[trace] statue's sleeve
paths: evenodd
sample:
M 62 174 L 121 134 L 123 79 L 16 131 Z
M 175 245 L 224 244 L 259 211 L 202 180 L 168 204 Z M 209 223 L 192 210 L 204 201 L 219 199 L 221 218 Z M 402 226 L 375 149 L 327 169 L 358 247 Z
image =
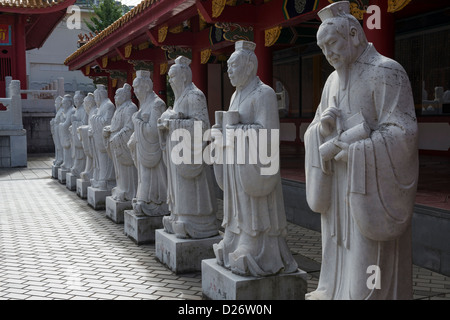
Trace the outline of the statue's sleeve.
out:
M 238 124 L 237 129 L 242 129 L 245 134 L 236 136 L 236 146 L 235 150 L 236 156 L 238 176 L 245 192 L 251 196 L 258 197 L 266 196 L 274 191 L 279 181 L 279 124 L 278 107 L 275 92 L 269 87 L 262 85 L 260 90 L 252 101 L 253 109 L 255 113 L 254 122 L 250 124 Z M 249 154 L 245 156 L 245 164 L 239 164 L 239 153 L 243 153 L 244 149 Z M 272 142 L 272 136 L 276 139 Z
M 152 108 L 150 117 L 147 123 L 142 120 L 138 118 L 134 120 L 136 124 L 136 134 L 139 141 L 140 146 L 139 151 L 137 155 L 140 163 L 148 168 L 152 168 L 156 166 L 160 161 L 162 156 L 162 152 L 159 140 L 159 134 L 157 126 L 157 121 L 161 116 L 164 111 L 165 107 L 164 103 L 161 101 L 160 103 L 156 103 Z
M 384 241 L 395 239 L 403 233 L 410 224 L 412 216 L 418 177 L 417 125 L 411 89 L 408 77 L 402 67 L 395 62 L 387 68 L 378 68 L 374 82 L 373 95 L 373 102 L 378 114 L 379 124 L 372 132 L 370 138 L 359 141 L 349 146 L 348 170 L 349 199 L 351 213 L 363 235 L 373 240 Z
M 305 167 L 306 189 L 306 196 L 307 202 L 312 211 L 325 214 L 330 206 L 331 202 L 331 176 L 331 161 L 324 161 L 319 152 L 319 147 L 323 142 L 320 133 L 320 121 L 321 107 L 319 106 L 314 119 L 307 129 L 304 136 L 305 154 Z

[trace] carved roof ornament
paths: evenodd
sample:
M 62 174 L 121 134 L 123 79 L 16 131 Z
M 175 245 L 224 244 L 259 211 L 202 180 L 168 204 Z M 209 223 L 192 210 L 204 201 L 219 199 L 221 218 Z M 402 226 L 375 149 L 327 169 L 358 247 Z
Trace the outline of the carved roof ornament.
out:
M 124 54 L 125 58 L 129 58 L 132 52 L 133 47 L 131 43 L 130 43 L 125 46 L 125 50 Z
M 90 66 L 86 66 L 85 71 L 86 76 L 88 76 L 90 73 L 91 67 Z
M 108 63 L 108 57 L 106 56 L 102 58 L 102 68 L 105 69 L 107 67 Z
M 165 41 L 167 34 L 168 30 L 168 26 L 166 25 L 167 26 L 162 26 L 162 27 L 158 29 L 158 42 L 161 43 Z
M 213 0 L 212 3 L 212 17 L 215 18 L 219 17 L 222 13 L 225 7 L 227 0 Z
M 167 73 L 168 71 L 168 64 L 166 61 L 165 63 L 161 63 L 160 66 L 160 75 L 163 75 Z
M 212 50 L 210 49 L 206 49 L 201 51 L 201 64 L 206 64 L 208 62 L 211 55 Z
M 388 0 L 388 12 L 393 13 L 401 10 L 412 1 L 410 0 Z
M 265 30 L 265 46 L 268 47 L 269 47 L 275 44 L 279 37 L 281 33 L 282 28 L 281 26 L 277 26 L 270 29 Z
M 132 64 L 135 71 L 136 70 L 147 70 L 152 71 L 153 69 L 153 63 L 149 61 L 137 60 L 129 60 L 128 63 Z

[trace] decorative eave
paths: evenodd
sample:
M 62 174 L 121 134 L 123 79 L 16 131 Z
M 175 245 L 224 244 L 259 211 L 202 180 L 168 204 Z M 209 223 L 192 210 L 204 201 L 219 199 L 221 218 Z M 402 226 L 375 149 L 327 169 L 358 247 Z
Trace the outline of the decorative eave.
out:
M 284 13 L 285 5 L 295 0 L 250 0 L 238 5 L 237 1 L 228 0 L 224 1 L 220 0 L 143 0 L 140 4 L 95 36 L 91 38 L 65 60 L 65 64 L 72 70 L 84 69 L 95 64 L 107 55 L 110 59 L 118 55 L 123 59 L 136 60 L 135 55 L 142 56 L 137 50 L 133 49 L 143 41 L 143 37 L 150 41 L 151 45 L 167 53 L 165 48 L 173 46 L 179 49 L 188 49 L 194 47 L 201 50 L 211 49 L 216 53 L 233 45 L 231 41 L 226 41 L 210 43 L 210 29 L 219 27 L 225 23 L 232 23 L 243 28 L 255 26 L 260 31 L 266 30 L 267 46 L 271 46 L 276 42 L 282 28 L 316 18 L 316 12 L 326 5 L 329 0 L 308 0 L 303 11 L 287 17 Z M 192 32 L 183 32 L 183 28 L 180 24 L 187 22 L 195 16 L 199 19 L 197 29 Z M 214 11 L 215 5 L 223 6 L 219 13 Z M 146 61 L 156 61 L 151 56 L 146 56 Z M 134 57 L 126 56 L 130 54 Z
M 3 12 L 25 14 L 37 14 L 50 13 L 59 11 L 64 10 L 71 5 L 75 3 L 76 0 L 0 0 L 0 11 Z
M 145 35 L 148 40 L 151 35 L 150 29 L 164 25 L 165 21 L 173 20 L 173 17 L 181 18 L 185 20 L 191 17 L 196 10 L 195 7 L 196 0 L 144 0 L 135 7 L 81 47 L 66 59 L 65 63 L 72 70 L 78 69 L 87 63 L 107 54 L 116 47 L 128 44 L 134 35 Z

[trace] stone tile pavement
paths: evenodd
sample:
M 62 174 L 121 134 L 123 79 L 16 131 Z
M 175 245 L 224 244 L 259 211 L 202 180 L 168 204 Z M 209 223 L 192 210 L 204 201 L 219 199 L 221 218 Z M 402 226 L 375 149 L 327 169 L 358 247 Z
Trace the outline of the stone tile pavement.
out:
M 165 300 L 202 300 L 201 273 L 177 275 L 155 260 L 155 245 L 137 245 L 123 233 L 123 224 L 116 224 L 105 217 L 105 211 L 92 209 L 87 203 L 56 180 L 51 178 L 52 155 L 29 156 L 28 168 L 0 169 L 0 300 L 46 300 L 50 299 L 63 300 L 108 300 L 112 299 Z M 316 288 L 320 270 L 321 252 L 320 233 L 303 228 L 289 223 L 288 243 L 302 270 L 308 271 L 308 292 Z M 414 299 L 435 299 L 450 300 L 450 278 L 419 267 L 414 266 Z

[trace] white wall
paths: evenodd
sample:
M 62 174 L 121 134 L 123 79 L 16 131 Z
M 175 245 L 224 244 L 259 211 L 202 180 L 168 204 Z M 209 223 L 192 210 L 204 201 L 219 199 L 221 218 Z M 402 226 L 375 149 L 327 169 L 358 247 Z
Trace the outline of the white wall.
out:
M 92 80 L 84 76 L 81 71 L 69 71 L 67 66 L 64 65 L 65 59 L 78 49 L 77 44 L 78 38 L 78 34 L 89 34 L 89 30 L 83 21 L 85 20 L 89 21 L 89 18 L 92 13 L 82 9 L 81 14 L 81 29 L 69 29 L 67 26 L 67 18 L 71 15 L 69 14 L 58 24 L 40 49 L 35 49 L 27 51 L 26 55 L 27 63 L 27 67 L 28 89 L 39 89 L 55 80 L 59 77 L 63 77 L 65 81 L 65 90 L 68 92 L 79 90 L 88 91 L 92 91 L 94 87 Z

